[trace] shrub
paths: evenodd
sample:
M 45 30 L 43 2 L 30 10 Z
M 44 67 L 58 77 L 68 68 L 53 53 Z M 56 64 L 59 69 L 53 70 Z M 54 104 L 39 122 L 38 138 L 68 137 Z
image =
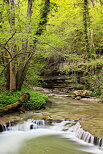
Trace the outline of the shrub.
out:
M 41 93 L 33 90 L 29 90 L 25 89 L 25 92 L 28 92 L 30 95 L 30 100 L 22 104 L 27 108 L 30 109 L 39 109 L 43 107 L 45 105 L 48 98 L 48 96 Z

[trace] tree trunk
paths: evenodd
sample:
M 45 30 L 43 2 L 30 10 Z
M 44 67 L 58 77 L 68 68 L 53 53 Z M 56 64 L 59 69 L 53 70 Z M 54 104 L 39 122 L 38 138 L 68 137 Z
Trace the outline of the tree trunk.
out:
M 93 32 L 94 34 L 93 29 L 91 29 L 91 43 L 90 41 L 91 45 L 92 53 L 95 53 L 95 49 L 94 40 L 94 36 Z
M 42 9 L 41 10 L 41 17 L 38 27 L 37 31 L 35 35 L 41 35 L 44 30 L 45 30 L 48 18 L 48 14 L 50 11 L 50 0 L 44 0 L 44 4 Z M 34 44 L 36 40 L 34 38 Z
M 10 64 L 10 90 L 16 90 L 16 83 L 15 76 L 14 63 L 12 61 Z
M 32 46 L 32 50 L 30 46 L 29 49 L 30 52 L 30 48 L 31 50 L 31 53 L 29 53 L 28 56 L 26 52 L 28 47 L 28 39 L 23 40 L 22 49 L 23 49 L 22 51 L 23 53 L 21 57 L 20 64 L 17 70 L 15 72 L 15 64 L 13 56 L 14 58 L 15 56 L 15 41 L 14 39 L 14 43 L 12 39 L 13 44 L 12 42 L 10 45 L 10 51 L 7 50 L 10 56 L 9 62 L 9 65 L 7 73 L 9 70 L 8 76 L 9 74 L 8 82 L 10 82 L 9 86 L 7 87 L 11 90 L 21 90 L 21 88 L 26 76 L 26 74 L 30 65 L 30 63 L 35 52 L 36 48 L 36 44 L 38 40 L 37 38 L 38 36 L 42 35 L 43 31 L 45 30 L 48 19 L 48 17 L 47 17 L 50 10 L 50 0 L 44 0 L 43 6 L 40 13 L 41 16 L 40 21 L 38 25 L 38 27 L 34 37 L 34 45 Z M 10 20 L 9 20 L 11 31 L 15 31 L 15 7 L 14 0 L 9 0 L 10 10 Z M 28 0 L 27 18 L 26 34 L 27 33 L 29 33 L 30 17 L 31 19 L 32 11 L 32 4 L 33 0 Z M 36 35 L 37 37 L 35 37 Z
M 21 56 L 21 61 L 17 71 L 16 78 L 16 88 L 17 90 L 21 90 L 22 85 L 24 81 L 26 74 L 25 73 L 25 69 L 24 69 L 26 64 L 25 64 L 26 50 L 27 52 L 28 43 L 28 39 L 26 38 L 27 39 L 23 39 L 22 48 L 23 54 Z M 33 0 L 28 0 L 27 16 L 27 20 L 26 33 L 29 33 L 30 25 L 29 27 L 30 23 L 30 22 L 32 14 L 32 6 Z M 27 66 L 26 69 L 28 69 Z
M 90 58 L 90 49 L 89 44 L 88 31 L 88 24 L 89 18 L 88 5 L 88 0 L 84 0 L 84 3 L 83 16 L 84 30 L 85 46 L 85 51 L 88 53 L 86 55 L 87 59 Z
M 6 90 L 9 90 L 10 88 L 10 65 L 7 65 L 7 66 L 5 70 L 4 74 L 6 81 Z M 3 54 L 3 64 L 6 64 L 10 61 L 8 60 L 10 59 L 6 58 L 7 54 L 4 50 L 2 56 Z
M 16 90 L 16 84 L 15 69 L 15 62 L 13 61 L 11 62 L 10 63 L 10 90 Z M 11 31 L 15 31 L 15 7 L 14 0 L 9 0 L 10 8 L 10 25 Z M 11 56 L 12 59 L 15 54 L 15 45 L 16 44 L 12 43 L 10 45 L 10 52 L 12 56 L 12 58 Z
M 25 79 L 26 75 L 28 69 L 32 58 L 34 53 L 32 51 L 30 55 L 29 53 L 29 57 L 26 62 L 22 65 L 24 67 L 19 66 L 16 77 L 16 88 L 17 90 L 21 90 L 22 85 Z M 41 10 L 41 14 L 40 23 L 39 21 L 37 32 L 35 34 L 36 36 L 40 35 L 38 36 L 42 35 L 43 32 L 46 26 L 48 17 L 47 17 L 50 10 L 50 0 L 45 0 L 43 6 L 43 8 Z M 28 8 L 27 15 L 29 18 L 30 19 L 32 12 L 31 12 L 32 10 L 30 6 L 32 6 L 31 0 L 28 0 Z M 37 41 L 38 41 L 36 37 L 34 37 L 34 46 L 32 48 L 33 51 L 37 50 L 36 49 L 36 45 Z M 28 26 L 27 24 L 27 28 L 28 30 Z

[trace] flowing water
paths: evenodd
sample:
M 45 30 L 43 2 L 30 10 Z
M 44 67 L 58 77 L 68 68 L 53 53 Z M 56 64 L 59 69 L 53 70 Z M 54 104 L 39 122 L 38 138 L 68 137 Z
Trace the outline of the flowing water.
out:
M 84 154 L 88 153 L 89 154 L 89 152 L 83 152 L 83 146 L 82 146 L 76 142 L 71 140 L 75 139 L 75 138 L 72 133 L 68 132 L 63 132 L 62 130 L 64 125 L 61 125 L 62 123 L 54 125 L 55 126 L 45 126 L 44 121 L 38 120 L 29 120 L 26 122 L 17 126 L 12 127 L 10 126 L 7 128 L 8 130 L 4 132 L 0 135 L 0 154 L 40 154 L 38 153 L 47 154 L 53 154 L 51 153 L 57 154 L 61 154 L 65 153 L 65 154 L 69 153 L 74 154 Z M 85 149 L 84 151 L 87 151 L 87 147 L 85 146 L 84 145 Z
M 52 106 L 47 107 L 47 109 L 40 112 L 34 113 L 32 112 L 27 114 L 33 118 L 34 119 L 29 119 L 15 126 L 3 126 L 3 129 L 4 127 L 6 131 L 2 132 L 0 135 L 0 154 L 92 154 L 90 153 L 97 154 L 103 154 L 102 147 L 93 145 L 93 141 L 94 139 L 92 135 L 87 132 L 85 133 L 78 122 L 79 121 L 71 120 L 66 120 L 64 119 L 69 119 L 70 114 L 71 110 L 72 110 L 76 107 L 76 113 L 75 117 L 80 118 L 77 113 L 78 109 L 80 110 L 84 110 L 84 106 L 88 108 L 89 105 L 84 104 L 77 101 L 74 101 L 66 96 L 67 95 L 54 95 L 50 94 L 50 99 L 53 103 Z M 39 119 L 40 117 L 50 119 L 46 121 L 44 120 L 33 120 L 36 119 L 34 118 Z M 100 139 L 99 143 L 103 141 L 101 140 Z M 26 114 L 25 117 L 27 116 Z

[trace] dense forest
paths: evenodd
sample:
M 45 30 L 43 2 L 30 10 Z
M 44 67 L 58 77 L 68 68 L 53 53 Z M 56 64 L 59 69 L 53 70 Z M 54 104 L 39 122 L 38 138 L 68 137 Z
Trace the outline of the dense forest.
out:
M 50 69 L 55 69 L 55 66 L 59 65 L 58 69 L 61 67 L 60 65 L 63 64 L 61 69 L 59 70 L 59 74 L 73 75 L 75 77 L 75 81 L 80 85 L 85 85 L 83 89 L 89 89 L 94 91 L 95 95 L 102 95 L 103 83 L 103 1 L 101 0 L 49 0 L 1 0 L 0 3 L 0 86 L 1 92 L 3 89 L 12 90 L 21 90 L 22 86 L 32 85 L 36 85 L 41 84 L 37 81 L 39 81 L 42 75 L 49 74 Z M 51 68 L 50 66 L 54 66 Z M 50 71 L 53 72 L 53 70 Z
M 81 154 L 83 153 L 84 149 L 87 149 L 87 153 L 99 153 L 99 149 L 103 154 L 103 0 L 0 0 L 0 133 L 4 131 L 7 133 L 0 135 L 0 153 L 14 153 L 15 149 L 20 147 L 23 148 L 24 152 L 15 151 L 17 153 L 21 154 L 36 153 L 54 154 L 61 153 L 76 153 L 80 154 L 78 150 L 81 146 L 76 143 L 81 143 L 82 148 Z M 86 144 L 83 143 L 79 141 L 82 140 L 86 142 Z M 90 143 L 92 145 L 88 146 L 86 145 Z M 40 139 L 41 135 L 45 136 Z M 21 143 L 25 141 L 25 145 Z M 74 148 L 77 152 L 73 152 Z M 51 133 L 48 132 L 51 128 Z M 90 151 L 90 146 L 93 149 Z M 31 129 L 35 129 L 34 130 L 30 132 Z M 26 138 L 29 140 L 26 142 Z M 30 141 L 30 139 L 36 139 Z

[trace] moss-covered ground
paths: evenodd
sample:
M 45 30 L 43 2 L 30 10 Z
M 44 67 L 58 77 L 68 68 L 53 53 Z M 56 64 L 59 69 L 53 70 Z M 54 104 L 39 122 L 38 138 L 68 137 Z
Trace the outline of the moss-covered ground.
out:
M 1 93 L 0 94 L 0 107 L 1 109 L 7 106 L 8 105 L 12 105 L 10 104 L 16 103 L 16 102 L 23 93 L 29 93 L 30 95 L 30 100 L 27 101 L 23 103 L 23 106 L 27 109 L 38 109 L 42 108 L 42 105 L 43 107 L 46 103 L 48 96 L 45 95 L 39 92 L 29 89 L 22 89 L 22 91 L 15 91 L 17 92 L 11 91 L 4 91 Z

